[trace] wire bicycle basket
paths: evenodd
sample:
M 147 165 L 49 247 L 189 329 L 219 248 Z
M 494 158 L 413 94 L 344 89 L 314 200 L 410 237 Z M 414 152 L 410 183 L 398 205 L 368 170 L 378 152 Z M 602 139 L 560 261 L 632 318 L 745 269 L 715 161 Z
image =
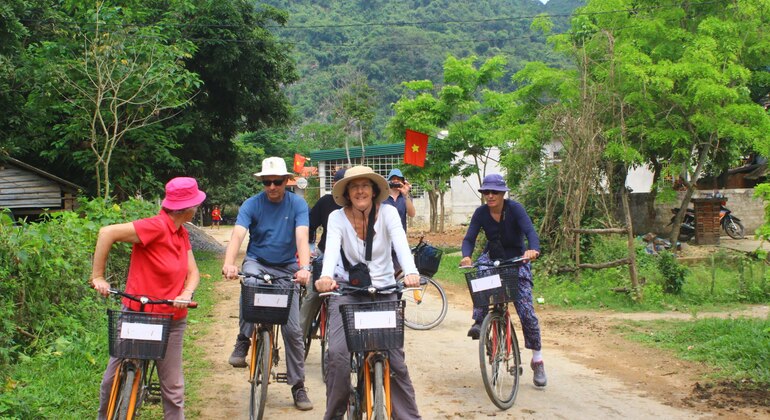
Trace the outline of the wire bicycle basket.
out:
M 400 300 L 344 304 L 340 308 L 347 345 L 350 352 L 357 352 L 374 351 L 394 349 L 403 347 L 404 339 L 404 313 L 405 301 Z
M 109 355 L 116 358 L 127 358 L 151 360 L 160 360 L 164 358 L 168 342 L 170 326 L 173 314 L 162 313 L 139 312 L 115 310 L 108 310 Z
M 474 306 L 479 307 L 484 307 L 507 302 L 514 301 L 518 298 L 518 294 L 519 266 L 504 266 L 481 269 L 476 271 L 469 271 L 465 273 L 466 280 L 468 287 Z
M 261 284 L 251 285 L 241 283 L 241 314 L 244 321 L 254 323 L 276 324 L 283 325 L 288 321 L 289 313 L 291 308 L 295 287 L 291 285 Z

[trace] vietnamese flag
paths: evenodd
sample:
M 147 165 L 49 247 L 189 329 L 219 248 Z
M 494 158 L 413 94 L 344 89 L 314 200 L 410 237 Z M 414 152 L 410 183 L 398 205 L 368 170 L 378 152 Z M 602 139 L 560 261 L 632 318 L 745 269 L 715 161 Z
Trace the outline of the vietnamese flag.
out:
M 293 168 L 294 172 L 300 174 L 302 171 L 307 158 L 299 154 L 294 153 L 294 159 Z
M 428 142 L 428 136 L 429 135 L 407 129 L 406 132 L 404 158 L 404 163 L 422 167 L 424 167 L 424 164 L 427 152 Z

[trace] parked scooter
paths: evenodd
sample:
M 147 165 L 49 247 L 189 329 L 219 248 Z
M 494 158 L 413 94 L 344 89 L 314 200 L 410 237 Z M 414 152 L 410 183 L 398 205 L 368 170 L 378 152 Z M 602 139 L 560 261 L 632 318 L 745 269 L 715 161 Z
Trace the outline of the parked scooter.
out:
M 744 239 L 744 228 L 741 222 L 737 217 L 733 216 L 730 210 L 725 207 L 726 202 L 723 201 L 720 206 L 720 225 L 727 235 L 734 239 Z M 687 242 L 695 236 L 695 230 L 696 222 L 694 209 L 688 208 L 680 228 L 679 242 Z M 679 207 L 671 209 L 672 215 L 669 225 L 673 224 L 677 213 L 679 212 Z
M 720 209 L 720 224 L 723 229 L 731 238 L 736 239 L 744 239 L 744 227 L 741 222 L 737 217 L 733 216 L 730 210 L 725 207 L 726 202 L 722 201 Z

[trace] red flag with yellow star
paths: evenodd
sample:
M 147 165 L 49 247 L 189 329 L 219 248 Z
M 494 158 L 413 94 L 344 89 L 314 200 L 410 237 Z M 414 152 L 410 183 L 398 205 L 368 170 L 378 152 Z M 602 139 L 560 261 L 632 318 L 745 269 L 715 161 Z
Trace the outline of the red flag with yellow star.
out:
M 406 132 L 404 159 L 404 163 L 422 167 L 424 167 L 425 158 L 426 158 L 428 143 L 428 135 L 422 133 L 407 129 Z
M 294 158 L 293 169 L 295 173 L 301 174 L 302 170 L 304 167 L 305 163 L 308 159 L 305 157 L 299 154 L 295 153 Z

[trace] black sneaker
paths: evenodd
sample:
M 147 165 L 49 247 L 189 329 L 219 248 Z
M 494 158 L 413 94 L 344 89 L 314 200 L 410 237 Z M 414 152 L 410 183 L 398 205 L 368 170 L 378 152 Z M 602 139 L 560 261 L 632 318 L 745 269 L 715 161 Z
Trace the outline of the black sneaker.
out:
M 474 340 L 478 340 L 480 335 L 480 330 L 481 324 L 475 323 L 469 330 L 467 334 L 467 336 L 471 337 Z
M 313 405 L 309 398 L 307 394 L 307 389 L 303 386 L 298 384 L 299 386 L 295 385 L 292 389 L 292 395 L 294 400 L 294 404 L 296 408 L 302 411 L 307 411 L 313 409 Z
M 250 345 L 250 340 L 244 340 L 238 339 L 235 344 L 234 349 L 229 359 L 229 363 L 234 367 L 239 368 L 243 368 L 247 367 L 246 358 Z

